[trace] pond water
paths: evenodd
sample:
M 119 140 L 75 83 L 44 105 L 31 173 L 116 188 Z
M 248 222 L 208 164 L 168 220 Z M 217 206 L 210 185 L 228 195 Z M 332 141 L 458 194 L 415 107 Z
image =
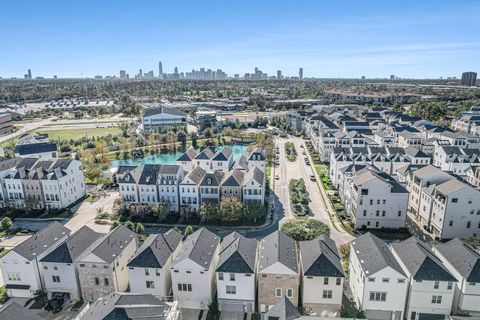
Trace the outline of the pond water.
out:
M 161 154 L 149 155 L 142 158 L 127 160 L 112 160 L 112 168 L 116 168 L 121 165 L 134 165 L 136 166 L 146 164 L 164 164 L 168 165 L 171 164 L 175 164 L 176 160 L 184 153 L 179 151 L 178 152 Z M 235 145 L 225 145 L 232 149 L 234 159 L 246 154 L 248 145 L 233 144 Z M 217 147 L 217 149 L 223 147 Z

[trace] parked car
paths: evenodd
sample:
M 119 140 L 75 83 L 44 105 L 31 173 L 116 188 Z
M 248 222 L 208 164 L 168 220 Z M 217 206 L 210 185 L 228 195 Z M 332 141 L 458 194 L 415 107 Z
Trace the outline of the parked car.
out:
M 310 180 L 312 181 L 316 181 L 316 179 L 315 175 L 310 175 Z
M 275 175 L 275 180 L 279 180 L 280 179 L 279 175 Z

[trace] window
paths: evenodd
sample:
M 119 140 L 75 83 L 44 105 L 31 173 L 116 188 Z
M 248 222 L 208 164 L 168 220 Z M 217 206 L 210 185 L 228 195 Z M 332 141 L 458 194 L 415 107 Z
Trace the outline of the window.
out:
M 155 288 L 154 281 L 146 281 L 146 288 L 150 289 L 154 289 Z
M 435 281 L 434 284 L 434 289 L 438 289 L 439 287 L 439 281 Z
M 471 221 L 468 221 L 466 227 L 469 228 L 471 227 Z
M 329 278 L 328 277 L 324 277 L 324 285 L 328 285 L 329 283 Z
M 453 226 L 453 220 L 450 220 L 449 222 L 449 226 Z
M 368 189 L 361 189 L 361 195 L 368 195 Z
M 107 286 L 109 285 L 109 279 L 108 278 L 104 278 L 104 285 Z
M 434 304 L 441 304 L 442 298 L 442 296 L 438 295 L 433 295 L 432 298 L 431 303 Z
M 99 283 L 99 278 L 95 278 L 95 285 L 99 285 L 100 281 Z
M 388 278 L 383 278 L 382 281 L 382 283 L 389 283 L 390 279 Z
M 222 281 L 224 280 L 224 274 L 223 273 L 219 273 L 218 276 L 219 280 Z
M 452 198 L 452 203 L 457 203 L 458 201 L 458 199 L 456 198 Z
M 339 278 L 336 278 L 336 284 L 337 286 L 341 285 L 341 280 L 343 279 Z
M 52 281 L 55 283 L 59 283 L 60 281 L 60 277 L 55 275 L 52 275 Z
M 386 301 L 386 292 L 370 292 L 370 300 L 373 301 Z
M 322 298 L 323 297 L 325 299 L 331 299 L 332 297 L 332 290 L 323 290 Z
M 158 269 L 156 269 L 156 276 L 160 276 L 161 274 L 160 270 Z
M 235 274 L 234 273 L 230 273 L 230 281 L 235 281 Z
M 46 270 L 48 270 L 48 267 L 46 266 L 42 267 Z
M 375 278 L 370 277 L 369 279 L 368 277 L 368 282 L 375 282 Z
M 398 279 L 397 282 L 400 283 L 405 283 L 405 279 Z
M 13 281 L 21 281 L 21 278 L 19 273 L 8 273 L 8 280 Z
M 293 289 L 289 288 L 286 290 L 286 295 L 288 298 L 292 298 L 293 296 Z
M 447 286 L 447 290 L 451 290 L 453 286 L 453 282 L 448 282 Z
M 145 276 L 149 276 L 150 272 L 149 274 L 149 269 L 147 268 L 144 269 L 145 275 Z
M 280 288 L 276 288 L 275 291 L 275 297 L 281 297 L 282 295 L 282 289 Z
M 235 295 L 236 293 L 236 286 L 232 285 L 227 285 L 226 288 L 226 294 L 231 294 Z
M 192 290 L 192 285 L 191 284 L 187 284 L 187 291 L 191 292 Z

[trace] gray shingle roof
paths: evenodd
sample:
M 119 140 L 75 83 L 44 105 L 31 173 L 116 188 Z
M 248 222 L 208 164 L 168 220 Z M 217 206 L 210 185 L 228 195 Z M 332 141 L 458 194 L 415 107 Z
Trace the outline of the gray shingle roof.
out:
M 256 167 L 252 167 L 254 168 L 250 168 L 246 173 L 244 178 L 244 182 L 247 182 L 251 180 L 252 179 L 259 183 L 261 185 L 263 185 L 264 181 L 265 174 L 259 169 Z
M 209 148 L 204 148 L 201 152 L 196 155 L 194 159 L 199 160 L 209 160 L 213 158 L 214 156 L 214 151 L 213 151 Z
M 340 255 L 337 249 L 334 241 L 324 234 L 315 239 L 308 241 L 299 241 L 300 246 L 301 258 L 303 269 L 303 274 L 307 276 L 338 277 L 344 277 L 344 273 L 342 268 Z
M 140 178 L 138 182 L 138 184 L 145 185 L 156 185 L 161 165 L 157 164 L 145 164 L 142 168 Z
M 109 233 L 98 239 L 92 251 L 93 254 L 101 259 L 107 263 L 113 262 L 118 255 L 133 241 L 137 241 L 135 232 L 134 232 L 122 225 L 120 225 Z
M 41 262 L 71 263 L 76 261 L 77 258 L 91 245 L 100 237 L 103 235 L 96 232 L 86 226 L 83 226 L 55 249 L 42 259 L 41 258 Z
M 191 171 L 187 175 L 184 180 L 186 179 L 190 179 L 191 180 L 198 185 L 200 184 L 206 174 L 206 171 L 202 168 L 199 166 L 197 166 Z
M 58 239 L 65 236 L 70 234 L 70 230 L 58 222 L 55 221 L 49 224 L 36 233 L 26 240 L 18 245 L 12 250 L 30 261 L 34 259 L 49 249 L 58 242 Z
M 442 254 L 455 269 L 465 278 L 467 282 L 473 282 L 480 283 L 480 252 L 476 250 L 468 244 L 457 238 L 455 238 L 446 243 L 442 243 L 435 246 L 435 249 Z
M 5 158 L 0 161 L 0 171 L 3 171 L 11 169 L 16 167 L 22 160 L 22 158 L 15 158 L 9 159 Z
M 173 229 L 171 229 L 164 234 L 151 234 L 138 250 L 136 255 L 128 264 L 129 267 L 156 268 L 163 268 L 170 257 L 182 240 L 182 235 Z
M 265 320 L 293 320 L 299 318 L 301 315 L 297 308 L 293 304 L 285 295 L 266 313 Z
M 178 161 L 189 161 L 193 160 L 198 153 L 194 148 L 190 147 L 190 148 L 186 150 L 186 152 L 181 155 L 177 160 Z
M 220 242 L 219 237 L 207 229 L 205 228 L 201 228 L 192 234 L 185 240 L 181 249 L 174 261 L 173 264 L 174 265 L 189 258 L 200 266 L 206 269 L 209 269 L 216 249 Z
M 221 184 L 221 186 L 241 186 L 242 184 L 245 173 L 243 170 L 235 169 L 224 174 Z
M 221 244 L 219 255 L 219 258 L 216 271 L 219 272 L 245 273 L 249 273 L 253 274 L 255 272 L 257 247 L 257 240 L 247 238 L 236 232 L 233 232 L 224 238 Z
M 297 273 L 299 272 L 297 257 L 297 249 L 295 240 L 291 238 L 281 231 L 276 231 L 271 234 L 263 238 L 260 242 L 259 272 L 261 272 L 265 269 L 278 262 L 279 262 L 291 270 Z
M 426 243 L 422 242 L 414 237 L 408 239 L 398 243 L 394 243 L 391 245 L 393 249 L 400 258 L 407 269 L 412 276 L 414 280 L 443 281 L 457 281 L 450 273 L 440 260 L 440 259 L 436 257 Z
M 216 153 L 212 160 L 219 161 L 227 161 L 232 155 L 232 150 L 228 147 L 224 147 Z
M 162 175 L 176 175 L 180 169 L 180 166 L 176 165 L 161 165 L 159 172 Z
M 351 242 L 354 252 L 358 258 L 361 266 L 367 275 L 372 275 L 379 271 L 380 271 L 387 267 L 390 267 L 405 276 L 404 272 L 390 250 L 387 244 L 382 240 L 368 232 L 359 237 Z
M 202 186 L 220 186 L 224 173 L 218 170 L 213 171 L 215 172 L 210 172 L 205 174 L 200 184 Z

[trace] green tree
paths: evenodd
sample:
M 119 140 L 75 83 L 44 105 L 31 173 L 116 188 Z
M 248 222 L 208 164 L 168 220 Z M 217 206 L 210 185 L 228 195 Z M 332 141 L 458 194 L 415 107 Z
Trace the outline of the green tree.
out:
M 11 219 L 8 217 L 4 217 L 1 222 L 2 229 L 7 230 L 9 230 L 11 228 L 12 224 L 13 224 Z
M 302 218 L 288 221 L 282 225 L 281 230 L 288 235 L 294 239 L 299 241 L 310 240 L 314 239 L 319 236 L 323 234 L 330 235 L 329 227 L 325 224 L 317 220 L 310 218 Z
M 137 223 L 136 226 L 135 230 L 137 234 L 143 234 L 145 233 L 145 229 L 143 225 L 141 223 Z
M 193 131 L 190 135 L 190 138 L 192 142 L 192 147 L 197 148 L 198 146 L 198 142 L 197 144 L 198 137 L 196 133 L 194 132 Z
M 217 211 L 213 205 L 209 203 L 202 203 L 200 207 L 199 214 L 204 221 L 212 221 L 217 219 Z
M 186 227 L 184 231 L 184 239 L 185 239 L 193 233 L 193 230 L 192 225 L 191 227 L 190 225 Z
M 131 221 L 129 220 L 125 222 L 125 227 L 133 231 L 135 230 L 135 224 Z
M 226 196 L 228 197 L 223 197 L 220 203 L 219 207 L 219 211 L 222 221 L 227 222 L 237 222 L 241 221 L 244 215 L 244 210 L 243 205 L 238 198 L 234 197 Z
M 112 221 L 110 229 L 112 230 L 119 226 L 120 225 L 120 221 L 117 219 Z
M 206 128 L 204 131 L 204 137 L 208 139 L 212 138 L 213 134 L 211 128 Z
M 186 148 L 187 142 L 187 136 L 184 130 L 181 130 L 177 132 L 177 142 L 178 140 L 181 144 L 182 148 Z

